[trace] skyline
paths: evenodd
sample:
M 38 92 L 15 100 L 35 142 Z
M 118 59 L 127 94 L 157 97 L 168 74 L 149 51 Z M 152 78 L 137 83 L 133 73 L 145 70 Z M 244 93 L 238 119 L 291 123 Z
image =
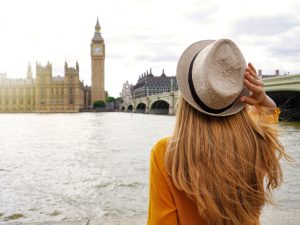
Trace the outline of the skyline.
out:
M 84 80 L 84 84 L 90 85 L 91 79 L 90 43 L 94 33 L 94 28 L 98 16 L 101 27 L 101 32 L 105 42 L 106 50 L 105 73 L 105 87 L 111 96 L 118 97 L 123 84 L 127 80 L 134 85 L 142 73 L 151 68 L 154 75 L 160 75 L 163 68 L 168 76 L 175 76 L 177 62 L 181 54 L 187 46 L 196 41 L 204 39 L 212 39 L 229 38 L 235 41 L 242 51 L 247 61 L 253 62 L 257 69 L 262 69 L 264 74 L 274 74 L 277 68 L 281 74 L 289 72 L 292 74 L 300 72 L 299 60 L 300 56 L 300 42 L 297 38 L 300 34 L 300 18 L 297 13 L 300 9 L 300 3 L 294 0 L 284 2 L 278 1 L 251 2 L 234 0 L 224 2 L 217 0 L 208 2 L 189 0 L 184 3 L 177 1 L 145 1 L 131 0 L 123 1 L 119 0 L 107 1 L 40 1 L 31 0 L 27 1 L 14 0 L 0 4 L 2 11 L 0 15 L 0 72 L 6 72 L 9 78 L 21 77 L 25 79 L 28 62 L 31 62 L 33 73 L 35 78 L 35 66 L 36 60 L 45 66 L 48 61 L 53 64 L 53 76 L 62 75 L 65 61 L 73 68 L 77 60 L 80 67 L 80 80 Z

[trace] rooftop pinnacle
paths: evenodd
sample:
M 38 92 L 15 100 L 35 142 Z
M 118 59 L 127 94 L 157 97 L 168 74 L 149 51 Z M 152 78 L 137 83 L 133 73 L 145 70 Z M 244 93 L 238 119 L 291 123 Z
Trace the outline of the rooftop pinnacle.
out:
M 98 16 L 97 18 L 97 22 L 96 23 L 95 30 L 98 34 L 99 33 L 101 28 L 99 23 Z

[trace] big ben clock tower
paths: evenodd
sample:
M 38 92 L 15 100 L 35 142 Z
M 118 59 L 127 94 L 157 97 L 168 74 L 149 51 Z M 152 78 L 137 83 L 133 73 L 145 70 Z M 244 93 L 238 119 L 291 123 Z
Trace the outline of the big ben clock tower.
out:
M 102 38 L 100 25 L 99 24 L 98 17 L 96 23 L 94 36 L 91 42 L 91 66 L 92 78 L 91 93 L 92 105 L 95 101 L 100 100 L 105 101 L 105 97 L 104 78 L 104 70 L 105 52 L 105 48 L 104 39 Z

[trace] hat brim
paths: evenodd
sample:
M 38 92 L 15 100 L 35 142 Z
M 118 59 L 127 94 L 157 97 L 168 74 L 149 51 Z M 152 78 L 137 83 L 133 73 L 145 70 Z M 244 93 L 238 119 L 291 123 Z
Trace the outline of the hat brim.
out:
M 241 92 L 232 105 L 232 106 L 223 112 L 217 114 L 208 112 L 201 108 L 194 100 L 191 93 L 189 86 L 188 80 L 189 68 L 192 61 L 196 54 L 209 45 L 216 41 L 214 40 L 202 40 L 191 45 L 184 51 L 180 58 L 177 66 L 176 77 L 181 93 L 184 99 L 197 110 L 205 114 L 213 116 L 218 116 L 220 117 L 227 116 L 238 113 L 240 111 L 245 107 L 245 104 L 240 101 L 240 96 L 249 96 L 249 89 L 244 85 Z

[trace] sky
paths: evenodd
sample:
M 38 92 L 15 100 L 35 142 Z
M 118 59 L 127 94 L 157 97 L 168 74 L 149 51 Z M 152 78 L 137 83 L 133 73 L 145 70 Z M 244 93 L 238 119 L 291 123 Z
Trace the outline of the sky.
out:
M 53 71 L 53 76 L 63 75 L 65 60 L 72 67 L 78 61 L 80 69 L 80 78 L 87 85 L 91 85 L 91 70 L 90 43 L 94 34 L 96 21 L 98 16 L 101 27 L 101 32 L 105 42 L 106 53 L 105 66 L 105 88 L 111 96 L 118 97 L 123 85 L 127 81 L 135 85 L 140 75 L 151 68 L 154 75 L 161 75 L 163 68 L 168 76 L 174 76 L 176 72 L 177 61 L 184 50 L 192 43 L 200 40 L 228 38 L 232 40 L 238 45 L 247 61 L 253 63 L 257 69 L 262 69 L 263 74 L 274 74 L 276 69 L 280 69 L 280 74 L 288 73 L 292 74 L 300 73 L 300 0 L 247 0 L 143 0 L 71 0 L 10 0 L 0 2 L 0 72 L 6 72 L 8 77 L 13 78 L 18 77 L 25 78 L 28 64 L 30 61 L 35 78 L 35 65 L 38 61 L 44 66 L 48 61 L 52 63 Z

